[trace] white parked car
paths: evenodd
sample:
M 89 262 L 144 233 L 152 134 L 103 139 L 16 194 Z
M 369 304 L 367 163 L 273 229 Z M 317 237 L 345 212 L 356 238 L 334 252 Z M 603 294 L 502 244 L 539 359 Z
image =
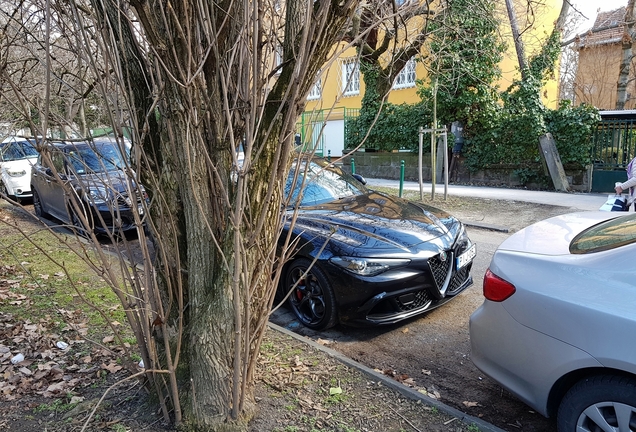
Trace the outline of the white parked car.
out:
M 0 196 L 7 196 L 18 200 L 24 198 L 31 198 L 32 194 L 30 186 L 31 170 L 33 164 L 37 161 L 38 153 L 33 140 L 21 137 L 7 137 L 0 145 L 0 170 L 1 174 L 0 185 Z
M 565 214 L 545 220 L 517 232 L 501 244 L 493 256 L 483 284 L 485 301 L 470 317 L 471 359 L 476 366 L 535 410 L 547 417 L 556 417 L 559 432 L 609 431 L 618 432 L 636 432 L 636 213 L 600 212 Z

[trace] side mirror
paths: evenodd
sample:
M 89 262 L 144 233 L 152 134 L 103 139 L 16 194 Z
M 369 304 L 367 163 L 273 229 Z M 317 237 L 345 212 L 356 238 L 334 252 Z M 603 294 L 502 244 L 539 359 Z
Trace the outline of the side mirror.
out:
M 54 174 L 51 168 L 46 168 L 45 173 L 46 175 L 50 177 L 54 177 Z M 65 181 L 67 180 L 67 176 L 63 174 L 59 173 L 58 173 L 60 180 Z
M 367 181 L 366 180 L 362 175 L 358 174 L 352 174 L 353 177 L 358 181 L 364 185 L 366 185 Z

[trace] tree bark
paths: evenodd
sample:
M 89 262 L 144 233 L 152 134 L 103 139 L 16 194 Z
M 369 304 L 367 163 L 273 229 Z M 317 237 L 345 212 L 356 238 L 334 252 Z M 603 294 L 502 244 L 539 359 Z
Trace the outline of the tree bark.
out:
M 526 79 L 527 69 L 527 65 L 524 45 L 520 32 L 518 24 L 514 7 L 513 0 L 506 0 L 506 6 L 516 51 L 519 66 L 521 73 L 522 79 Z
M 141 167 L 153 192 L 152 217 L 158 252 L 154 267 L 160 293 L 147 307 L 153 314 L 153 341 L 146 341 L 150 349 L 163 350 L 163 355 L 149 353 L 153 365 L 169 371 L 172 382 L 158 392 L 169 393 L 177 424 L 181 421 L 178 409 L 183 406 L 183 421 L 195 429 L 224 430 L 244 429 L 252 401 L 253 373 L 275 288 L 272 274 L 280 225 L 282 193 L 290 160 L 296 121 L 306 102 L 306 95 L 357 6 L 357 0 L 308 2 L 302 0 L 289 7 L 284 21 L 268 3 L 228 0 L 213 3 L 161 2 L 150 4 L 142 0 L 129 1 L 143 30 L 144 44 L 137 44 L 126 21 L 117 21 L 129 3 L 109 0 L 112 16 L 106 13 L 103 21 L 122 69 L 140 137 L 147 137 L 147 130 L 160 132 L 160 140 L 145 140 Z M 281 72 L 272 86 L 269 66 L 274 50 L 266 51 L 274 39 L 282 41 L 285 57 Z M 240 171 L 234 164 L 238 142 L 244 145 L 246 158 Z

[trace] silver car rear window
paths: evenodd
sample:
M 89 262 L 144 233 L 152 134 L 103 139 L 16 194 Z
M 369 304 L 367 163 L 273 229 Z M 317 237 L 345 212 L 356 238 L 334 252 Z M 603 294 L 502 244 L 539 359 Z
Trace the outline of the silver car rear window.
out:
M 598 252 L 608 250 L 636 242 L 636 213 L 631 215 L 618 217 L 614 219 L 603 222 L 587 229 L 576 235 L 570 244 L 570 253 L 575 254 L 584 254 Z

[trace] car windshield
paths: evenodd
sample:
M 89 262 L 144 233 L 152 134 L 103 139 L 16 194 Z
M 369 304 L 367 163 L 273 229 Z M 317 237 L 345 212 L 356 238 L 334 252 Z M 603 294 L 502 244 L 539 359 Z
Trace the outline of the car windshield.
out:
M 69 161 L 73 170 L 78 174 L 95 173 L 118 170 L 124 168 L 125 164 L 120 152 L 114 145 L 109 144 L 105 144 L 94 147 L 86 146 L 80 146 L 76 147 L 68 153 L 69 157 Z
M 572 241 L 570 245 L 570 252 L 573 254 L 582 254 L 598 252 L 615 248 L 636 242 L 636 214 L 620 217 L 606 221 L 591 227 L 577 235 Z
M 1 144 L 0 150 L 1 160 L 6 162 L 11 161 L 33 158 L 38 157 L 38 153 L 36 149 L 32 143 L 27 140 L 22 141 L 14 141 L 6 143 Z
M 313 206 L 356 195 L 360 195 L 365 191 L 364 186 L 352 177 L 346 175 L 338 169 L 333 167 L 329 167 L 327 163 L 321 164 L 315 161 L 296 161 L 292 166 L 285 187 L 285 197 L 289 198 L 289 202 L 292 206 L 300 199 L 299 206 Z M 295 179 L 297 170 L 299 175 Z

